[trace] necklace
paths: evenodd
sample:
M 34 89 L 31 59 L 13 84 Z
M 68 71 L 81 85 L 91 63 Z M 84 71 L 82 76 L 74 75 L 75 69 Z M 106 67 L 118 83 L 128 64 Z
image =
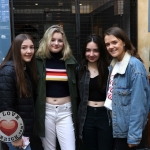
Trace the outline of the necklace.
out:
M 24 67 L 24 70 L 26 70 L 26 64 Z

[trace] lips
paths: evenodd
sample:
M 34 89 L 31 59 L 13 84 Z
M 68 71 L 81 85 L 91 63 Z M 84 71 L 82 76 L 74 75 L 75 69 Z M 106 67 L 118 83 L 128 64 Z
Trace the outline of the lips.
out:
M 58 46 L 54 46 L 55 49 L 60 48 Z

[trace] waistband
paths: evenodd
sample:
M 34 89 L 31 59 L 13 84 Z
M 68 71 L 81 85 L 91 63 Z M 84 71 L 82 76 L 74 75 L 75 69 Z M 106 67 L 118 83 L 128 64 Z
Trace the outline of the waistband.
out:
M 90 110 L 107 110 L 104 106 L 98 107 L 87 106 L 87 109 Z
M 61 105 L 55 105 L 47 103 L 46 104 L 46 108 L 50 108 L 53 109 L 58 108 L 62 108 L 67 107 L 67 108 L 71 107 L 71 102 L 66 103 Z

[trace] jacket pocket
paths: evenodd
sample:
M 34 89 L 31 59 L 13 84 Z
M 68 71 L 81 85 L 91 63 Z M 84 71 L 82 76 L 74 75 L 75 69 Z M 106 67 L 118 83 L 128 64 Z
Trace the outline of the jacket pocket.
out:
M 131 89 L 122 89 L 118 91 L 119 99 L 120 102 L 122 106 L 126 106 L 130 104 L 131 98 Z

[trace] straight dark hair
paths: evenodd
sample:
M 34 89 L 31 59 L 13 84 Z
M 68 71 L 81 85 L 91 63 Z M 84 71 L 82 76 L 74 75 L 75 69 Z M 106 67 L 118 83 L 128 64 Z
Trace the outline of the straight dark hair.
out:
M 89 42 L 93 42 L 98 46 L 98 50 L 100 54 L 100 56 L 97 62 L 97 64 L 99 75 L 99 86 L 101 90 L 105 90 L 106 84 L 107 84 L 108 70 L 108 64 L 109 66 L 108 57 L 108 53 L 106 49 L 105 44 L 103 40 L 100 36 L 96 34 L 92 34 L 87 37 L 83 46 L 82 54 L 81 69 L 79 77 L 80 79 L 83 73 L 85 68 L 83 67 L 87 66 L 88 61 L 85 56 L 86 51 L 86 47 Z
M 121 40 L 125 43 L 125 49 L 124 50 L 128 52 L 130 55 L 135 57 L 141 61 L 142 63 L 143 61 L 139 55 L 137 51 L 138 50 L 134 48 L 136 47 L 134 47 L 124 31 L 120 28 L 118 27 L 112 27 L 108 29 L 104 32 L 104 39 L 106 35 L 112 35 Z
M 17 84 L 20 94 L 19 92 L 20 96 L 21 97 L 25 96 L 26 97 L 32 94 L 29 92 L 25 77 L 24 72 L 24 61 L 22 60 L 21 53 L 21 46 L 23 42 L 23 41 L 28 39 L 32 41 L 34 45 L 34 42 L 31 36 L 27 34 L 18 34 L 20 35 L 16 36 L 12 43 L 6 56 L 2 63 L 1 62 L 0 68 L 2 68 L 6 62 L 12 60 L 14 65 L 15 70 L 17 79 Z M 27 64 L 27 68 L 28 66 L 31 76 L 35 86 L 36 84 L 36 78 L 37 80 L 36 71 L 35 55 L 35 51 L 34 54 L 30 62 L 28 63 Z

